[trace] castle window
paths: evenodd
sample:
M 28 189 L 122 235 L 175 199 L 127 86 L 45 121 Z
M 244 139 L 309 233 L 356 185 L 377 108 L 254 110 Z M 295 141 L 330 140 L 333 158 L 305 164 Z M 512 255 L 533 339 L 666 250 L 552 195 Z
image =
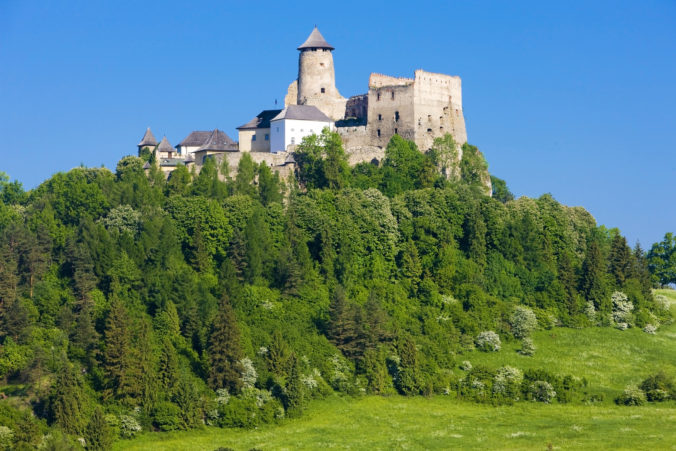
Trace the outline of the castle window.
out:
M 377 129 L 377 136 L 380 137 L 381 135 L 381 130 L 379 129 Z
M 325 88 L 322 87 L 321 89 L 321 93 L 325 93 Z
M 396 134 L 398 134 L 398 130 L 396 127 L 394 130 L 395 135 Z
M 444 130 L 443 126 L 440 126 L 440 131 L 443 131 Z
M 427 130 L 428 133 L 431 133 L 432 131 L 431 127 L 430 129 L 429 127 Z
M 398 111 L 397 111 L 395 111 L 395 121 L 397 121 L 398 123 L 400 116 Z
M 269 134 L 265 134 L 265 140 L 268 141 L 269 141 Z
M 256 135 L 253 135 L 252 137 L 252 141 L 256 141 Z
M 391 98 L 394 99 L 395 97 L 395 93 L 393 90 L 391 93 Z
M 380 98 L 381 96 L 379 91 L 377 94 L 377 101 L 380 101 Z
M 382 120 L 382 115 L 380 114 L 378 114 L 378 119 L 379 121 Z
M 324 63 L 322 63 L 324 62 L 320 63 L 320 67 L 324 67 Z

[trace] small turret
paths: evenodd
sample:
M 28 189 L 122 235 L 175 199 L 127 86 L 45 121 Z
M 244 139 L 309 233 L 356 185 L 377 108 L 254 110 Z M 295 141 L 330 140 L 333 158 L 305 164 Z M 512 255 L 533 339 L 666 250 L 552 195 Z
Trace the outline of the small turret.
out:
M 141 141 L 138 145 L 139 156 L 144 148 L 148 148 L 152 152 L 158 144 L 156 139 L 151 131 L 150 127 L 148 127 Z

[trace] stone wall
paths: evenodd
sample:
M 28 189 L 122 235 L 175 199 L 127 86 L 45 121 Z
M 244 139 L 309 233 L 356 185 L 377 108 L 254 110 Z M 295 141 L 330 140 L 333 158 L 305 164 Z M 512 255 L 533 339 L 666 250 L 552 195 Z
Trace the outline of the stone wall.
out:
M 332 52 L 327 49 L 308 49 L 300 51 L 299 60 L 297 105 L 312 105 L 317 107 L 334 121 L 344 118 L 347 99 L 340 95 L 335 85 L 335 76 Z
M 368 116 L 368 93 L 364 94 L 353 96 L 348 99 L 346 105 L 344 117 L 347 119 L 350 118 L 354 118 L 358 120 L 362 120 L 366 121 Z

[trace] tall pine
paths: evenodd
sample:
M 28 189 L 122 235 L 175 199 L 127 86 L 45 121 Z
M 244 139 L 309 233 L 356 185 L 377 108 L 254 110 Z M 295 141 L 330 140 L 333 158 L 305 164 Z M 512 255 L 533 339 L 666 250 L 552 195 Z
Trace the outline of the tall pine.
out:
M 209 370 L 208 383 L 212 389 L 226 388 L 232 393 L 239 392 L 242 383 L 241 378 L 242 367 L 240 361 L 243 356 L 240 341 L 240 332 L 236 320 L 235 312 L 230 304 L 228 297 L 224 295 L 220 303 L 218 312 L 214 320 L 208 346 L 209 360 Z

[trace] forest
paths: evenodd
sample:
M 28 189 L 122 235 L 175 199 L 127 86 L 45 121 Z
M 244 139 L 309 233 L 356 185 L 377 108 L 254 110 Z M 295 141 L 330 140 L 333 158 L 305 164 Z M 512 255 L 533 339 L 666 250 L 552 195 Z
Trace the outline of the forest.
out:
M 676 283 L 676 236 L 670 233 L 647 250 L 629 245 L 618 229 L 599 226 L 584 208 L 563 206 L 550 195 L 514 198 L 504 180 L 488 175 L 488 165 L 477 147 L 464 143 L 460 159 L 451 135 L 439 139 L 424 153 L 396 134 L 389 143 L 383 163 L 349 166 L 339 136 L 326 130 L 303 140 L 295 152 L 296 174 L 283 180 L 265 164 L 258 165 L 245 153 L 236 169 L 207 158 L 199 174 L 181 165 L 166 180 L 151 152 L 121 158 L 115 170 L 80 167 L 57 173 L 29 192 L 6 176 L 0 177 L 0 449 L 109 449 L 114 441 L 131 438 L 143 431 L 174 431 L 208 426 L 249 428 L 302 415 L 309 401 L 336 393 L 353 398 L 364 394 L 422 396 L 441 394 L 497 405 L 526 401 L 570 403 L 594 400 L 589 381 L 540 369 L 468 367 L 462 354 L 476 350 L 496 353 L 504 342 L 518 342 L 524 356 L 537 352 L 529 335 L 535 329 L 608 327 L 639 328 L 651 334 L 671 318 L 668 307 L 651 289 Z M 617 403 L 656 402 L 676 396 L 673 380 L 656 373 L 638 388 L 642 393 L 618 393 Z

